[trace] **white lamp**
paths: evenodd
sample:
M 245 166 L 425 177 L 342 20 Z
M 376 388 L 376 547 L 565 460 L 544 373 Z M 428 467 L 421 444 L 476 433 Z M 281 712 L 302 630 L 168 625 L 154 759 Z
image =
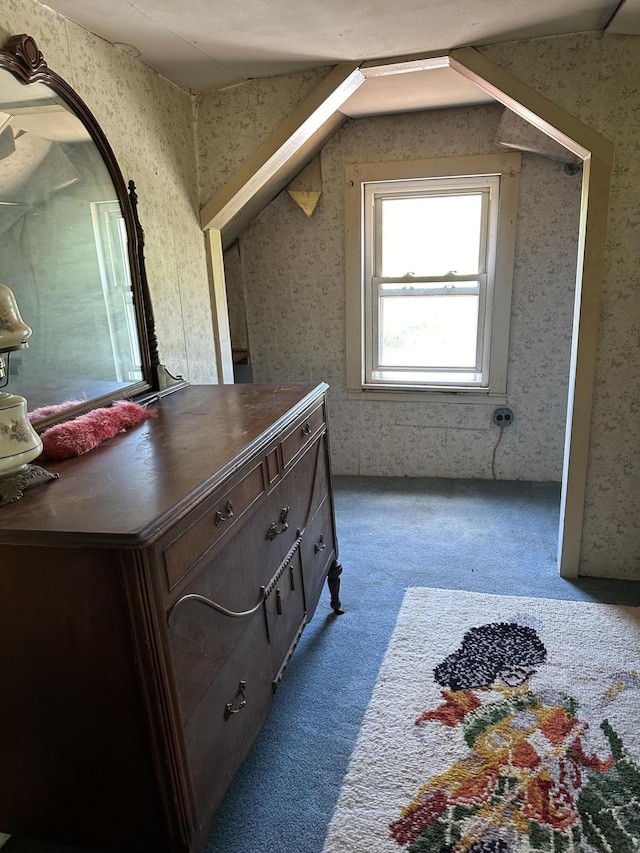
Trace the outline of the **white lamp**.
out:
M 5 391 L 0 391 L 0 504 L 19 500 L 30 481 L 58 478 L 39 466 L 29 464 L 42 452 L 42 442 L 27 416 L 27 404 L 25 398 Z M 6 286 L 0 283 L 0 380 L 5 379 L 2 386 L 8 383 L 5 353 L 29 347 L 27 341 L 33 330 L 22 321 L 13 292 Z

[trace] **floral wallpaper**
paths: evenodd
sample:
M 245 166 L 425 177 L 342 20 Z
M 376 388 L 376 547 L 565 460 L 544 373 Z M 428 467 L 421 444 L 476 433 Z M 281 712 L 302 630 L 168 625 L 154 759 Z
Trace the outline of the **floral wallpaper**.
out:
M 3 45 L 10 36 L 23 32 L 33 36 L 51 68 L 68 81 L 78 92 L 100 123 L 114 151 L 126 181 L 134 179 L 139 197 L 139 214 L 145 233 L 145 253 L 148 278 L 153 299 L 161 361 L 174 373 L 180 373 L 194 383 L 217 382 L 204 241 L 198 218 L 199 203 L 195 143 L 195 98 L 119 49 L 79 27 L 34 0 L 3 0 L 0 16 L 0 41 Z
M 200 192 L 201 204 L 205 204 L 226 181 L 230 179 L 274 129 L 278 127 L 322 80 L 332 69 L 324 68 L 300 73 L 250 80 L 237 86 L 201 94 L 199 101 L 197 128 Z
M 243 293 L 254 378 L 257 382 L 323 380 L 329 382 L 333 470 L 343 474 L 489 478 L 510 479 L 559 481 L 561 477 L 567 395 L 581 177 L 567 175 L 560 163 L 532 154 L 523 154 L 518 217 L 508 383 L 508 404 L 515 412 L 515 424 L 505 430 L 494 456 L 500 430 L 491 422 L 495 404 L 425 400 L 401 402 L 346 399 L 345 356 L 344 166 L 350 163 L 486 153 L 503 150 L 494 141 L 505 108 L 493 105 L 361 119 L 348 123 L 322 150 L 322 194 L 318 208 L 309 220 L 283 192 L 227 252 L 226 272 L 230 307 Z
M 640 37 L 587 33 L 569 36 L 486 47 L 488 57 L 610 139 L 615 146 L 598 345 L 580 569 L 581 574 L 640 579 L 640 398 L 637 390 L 640 373 L 640 248 L 638 237 L 640 206 Z

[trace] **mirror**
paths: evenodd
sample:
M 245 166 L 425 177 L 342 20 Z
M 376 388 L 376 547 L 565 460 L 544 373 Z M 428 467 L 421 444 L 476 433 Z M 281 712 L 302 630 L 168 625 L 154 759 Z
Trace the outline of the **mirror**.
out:
M 92 114 L 73 90 L 49 68 L 31 36 L 14 36 L 0 55 L 0 282 L 12 289 L 23 318 L 33 331 L 27 350 L 11 353 L 7 378 L 13 392 L 27 397 L 29 411 L 76 401 L 64 417 L 125 397 L 130 398 L 159 389 L 161 384 L 152 314 L 143 262 L 143 234 L 137 218 L 135 188 L 128 194 L 112 150 Z M 61 418 L 48 417 L 42 426 Z

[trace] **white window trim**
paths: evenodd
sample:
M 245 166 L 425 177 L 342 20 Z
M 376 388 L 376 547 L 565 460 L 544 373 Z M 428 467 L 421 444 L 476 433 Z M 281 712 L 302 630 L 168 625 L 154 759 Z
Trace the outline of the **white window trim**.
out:
M 345 203 L 346 243 L 347 390 L 349 399 L 425 399 L 429 397 L 455 399 L 461 402 L 486 401 L 494 404 L 506 396 L 509 333 L 517 209 L 517 202 L 521 155 L 505 154 L 436 158 L 426 160 L 390 162 L 350 165 L 345 167 L 346 187 Z M 501 179 L 499 210 L 498 241 L 495 263 L 493 306 L 490 322 L 493 330 L 490 343 L 488 387 L 425 387 L 421 389 L 382 385 L 374 388 L 366 383 L 365 324 L 371 320 L 366 317 L 363 196 L 363 185 L 388 181 L 469 176 L 499 175 Z

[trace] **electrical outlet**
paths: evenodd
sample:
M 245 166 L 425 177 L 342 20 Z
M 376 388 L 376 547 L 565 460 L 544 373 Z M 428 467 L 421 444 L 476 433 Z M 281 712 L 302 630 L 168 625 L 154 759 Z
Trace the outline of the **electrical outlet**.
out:
M 506 407 L 496 408 L 493 414 L 493 422 L 501 427 L 506 427 L 511 425 L 514 421 L 514 414 L 511 408 Z

